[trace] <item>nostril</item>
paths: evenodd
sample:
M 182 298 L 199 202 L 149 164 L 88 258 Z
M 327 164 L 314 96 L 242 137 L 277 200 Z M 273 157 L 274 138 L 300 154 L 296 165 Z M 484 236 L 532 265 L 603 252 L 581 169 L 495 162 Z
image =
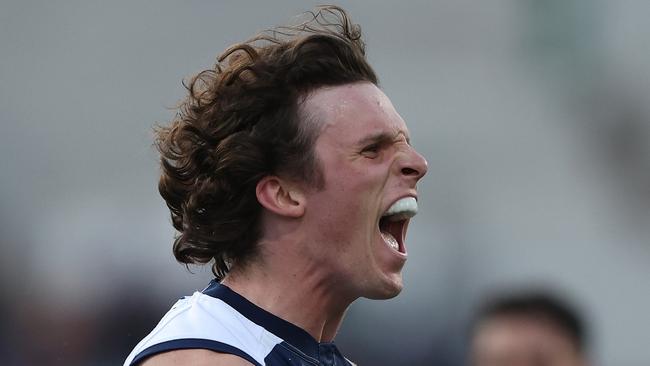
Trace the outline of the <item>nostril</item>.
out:
M 402 173 L 403 174 L 409 176 L 413 175 L 417 175 L 419 174 L 417 170 L 407 167 L 401 169 Z

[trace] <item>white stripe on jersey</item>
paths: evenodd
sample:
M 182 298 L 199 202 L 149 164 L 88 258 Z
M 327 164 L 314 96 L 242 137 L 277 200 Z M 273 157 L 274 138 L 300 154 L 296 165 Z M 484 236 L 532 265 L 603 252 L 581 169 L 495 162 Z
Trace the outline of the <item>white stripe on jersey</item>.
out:
M 230 345 L 246 353 L 256 360 L 259 364 L 265 365 L 264 359 L 278 343 L 282 343 L 282 340 L 262 327 L 252 322 L 221 300 L 196 291 L 191 297 L 186 297 L 178 301 L 161 320 L 151 333 L 136 346 L 125 361 L 124 366 L 129 366 L 134 358 L 144 350 L 159 343 L 186 338 L 198 338 L 216 341 Z

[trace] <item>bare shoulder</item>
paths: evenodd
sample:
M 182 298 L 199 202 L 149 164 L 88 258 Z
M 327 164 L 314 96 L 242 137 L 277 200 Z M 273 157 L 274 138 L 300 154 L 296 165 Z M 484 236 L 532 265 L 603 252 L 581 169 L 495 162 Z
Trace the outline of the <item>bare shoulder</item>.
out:
M 234 366 L 251 366 L 252 364 L 246 360 L 238 356 L 201 349 L 184 349 L 180 350 L 175 350 L 158 354 L 147 359 L 140 366 L 181 366 L 185 365 L 200 366 L 219 366 L 223 365 Z

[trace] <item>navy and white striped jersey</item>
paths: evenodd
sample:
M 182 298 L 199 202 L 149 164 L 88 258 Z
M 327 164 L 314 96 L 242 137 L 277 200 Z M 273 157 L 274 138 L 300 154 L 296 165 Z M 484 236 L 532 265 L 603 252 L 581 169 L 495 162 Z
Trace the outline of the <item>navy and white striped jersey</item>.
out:
M 237 355 L 258 366 L 312 366 L 316 365 L 333 366 L 348 366 L 353 364 L 344 358 L 333 343 L 319 343 L 304 330 L 260 308 L 214 279 L 205 290 L 179 300 L 161 320 L 151 333 L 138 344 L 125 361 L 124 366 L 134 366 L 148 357 L 165 351 L 197 348 Z

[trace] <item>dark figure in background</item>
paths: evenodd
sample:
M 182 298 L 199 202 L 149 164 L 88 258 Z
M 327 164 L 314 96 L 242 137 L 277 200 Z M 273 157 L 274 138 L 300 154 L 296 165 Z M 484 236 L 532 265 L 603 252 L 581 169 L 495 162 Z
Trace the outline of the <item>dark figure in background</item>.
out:
M 377 87 L 378 79 L 366 59 L 360 30 L 340 8 L 330 6 L 317 9 L 303 25 L 276 28 L 227 49 L 215 68 L 198 74 L 188 86 L 189 94 L 172 124 L 159 130 L 157 144 L 162 156 L 162 174 L 158 188 L 171 211 L 172 221 L 179 233 L 172 250 L 181 263 L 212 263 L 216 278 L 206 289 L 178 301 L 156 327 L 130 354 L 124 365 L 350 365 L 333 342 L 348 306 L 358 298 L 385 299 L 396 296 L 403 288 L 401 271 L 407 259 L 405 239 L 409 219 L 418 212 L 416 184 L 427 171 L 426 160 L 411 147 L 407 126 L 384 93 Z
M 555 297 L 542 292 L 537 293 L 524 293 L 498 297 L 486 303 L 476 316 L 471 329 L 470 366 L 588 366 L 586 351 L 586 340 L 585 327 L 579 315 L 569 306 Z

